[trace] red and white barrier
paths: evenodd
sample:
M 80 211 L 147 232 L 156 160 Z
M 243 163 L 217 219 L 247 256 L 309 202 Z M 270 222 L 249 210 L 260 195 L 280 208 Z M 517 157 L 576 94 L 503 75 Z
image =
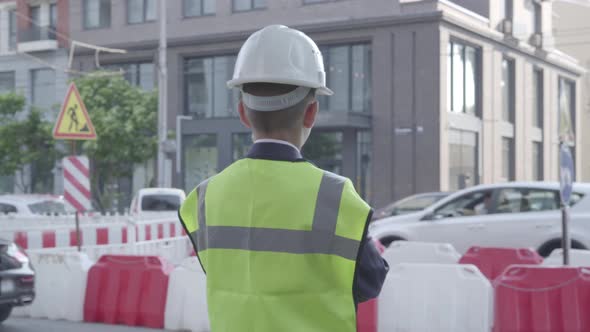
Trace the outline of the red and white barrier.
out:
M 403 263 L 421 263 L 452 264 L 456 264 L 459 260 L 461 256 L 451 244 L 445 243 L 413 242 L 415 241 L 395 241 L 387 248 L 383 254 L 383 258 L 391 265 Z
M 553 332 L 590 331 L 590 319 L 588 315 L 590 311 L 590 302 L 588 298 L 590 291 L 590 269 L 586 268 L 565 267 L 517 266 L 508 267 L 494 282 L 495 290 L 495 311 L 494 332 L 531 331 L 549 331 Z
M 191 257 L 186 259 L 171 273 L 166 304 L 164 328 L 168 330 L 186 330 L 196 332 L 205 332 L 209 331 L 209 324 L 206 295 L 206 277 L 196 257 Z
M 84 307 L 84 321 L 160 328 L 164 328 L 164 312 L 166 301 L 169 275 L 173 268 L 167 261 L 155 256 L 114 256 L 108 255 L 103 257 L 88 271 L 88 281 L 86 289 Z
M 391 331 L 442 331 L 465 332 L 489 332 L 492 326 L 493 294 L 490 282 L 472 265 L 446 264 L 399 264 L 391 267 L 379 299 L 378 324 L 378 331 L 382 332 Z
M 590 267 L 590 250 L 570 249 L 569 258 L 570 259 L 569 266 L 578 267 Z M 550 257 L 545 258 L 542 264 L 544 266 L 563 266 L 563 249 L 559 248 L 554 250 L 549 256 Z
M 459 261 L 462 264 L 472 264 L 478 267 L 478 268 L 488 279 L 492 281 L 508 267 L 515 264 L 528 264 L 537 265 L 542 263 L 543 259 L 536 251 L 528 248 L 506 248 L 482 247 L 474 246 L 467 251 Z
M 30 258 L 35 268 L 36 275 L 35 282 L 36 297 L 32 305 L 15 309 L 15 315 L 39 318 L 58 319 L 63 319 L 71 321 L 82 321 L 82 310 L 84 302 L 84 294 L 86 289 L 87 273 L 93 263 L 84 253 L 71 253 L 51 254 L 47 253 L 39 254 L 33 254 L 29 253 Z

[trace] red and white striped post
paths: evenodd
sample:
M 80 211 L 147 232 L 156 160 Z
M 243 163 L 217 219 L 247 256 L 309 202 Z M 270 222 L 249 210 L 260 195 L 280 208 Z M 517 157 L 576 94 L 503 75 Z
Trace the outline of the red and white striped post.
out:
M 71 156 L 63 158 L 64 197 L 65 202 L 76 210 L 76 231 L 78 251 L 80 251 L 79 213 L 86 211 L 91 209 L 91 191 L 90 182 L 89 159 L 85 156 Z

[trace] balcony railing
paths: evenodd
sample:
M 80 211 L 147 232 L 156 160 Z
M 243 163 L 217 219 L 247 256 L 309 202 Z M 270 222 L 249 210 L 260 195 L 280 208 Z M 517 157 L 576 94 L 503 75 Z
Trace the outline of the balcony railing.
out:
M 56 31 L 55 33 L 56 28 L 51 26 L 43 27 L 33 26 L 26 29 L 19 30 L 18 38 L 18 42 L 21 43 L 40 41 L 52 40 L 56 40 Z

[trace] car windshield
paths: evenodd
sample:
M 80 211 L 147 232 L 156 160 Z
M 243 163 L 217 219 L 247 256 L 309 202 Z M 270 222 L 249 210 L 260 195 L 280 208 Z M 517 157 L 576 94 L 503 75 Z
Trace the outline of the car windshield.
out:
M 181 203 L 181 199 L 178 195 L 155 194 L 153 195 L 147 195 L 143 196 L 141 204 L 142 211 L 175 211 L 179 209 Z
M 420 211 L 430 206 L 446 196 L 443 194 L 434 194 L 432 195 L 418 195 L 409 197 L 391 204 L 384 208 L 387 214 L 391 214 L 398 215 L 410 213 Z
M 66 212 L 65 206 L 63 203 L 55 201 L 49 200 L 30 204 L 28 206 L 31 212 L 35 214 L 65 214 Z

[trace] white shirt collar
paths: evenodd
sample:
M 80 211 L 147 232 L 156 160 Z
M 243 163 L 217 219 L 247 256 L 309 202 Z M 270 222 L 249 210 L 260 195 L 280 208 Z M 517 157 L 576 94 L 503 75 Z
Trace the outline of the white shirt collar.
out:
M 286 145 L 290 146 L 300 152 L 299 148 L 298 148 L 293 144 L 289 142 L 283 140 L 273 139 L 258 139 L 253 142 L 255 143 L 274 143 Z

